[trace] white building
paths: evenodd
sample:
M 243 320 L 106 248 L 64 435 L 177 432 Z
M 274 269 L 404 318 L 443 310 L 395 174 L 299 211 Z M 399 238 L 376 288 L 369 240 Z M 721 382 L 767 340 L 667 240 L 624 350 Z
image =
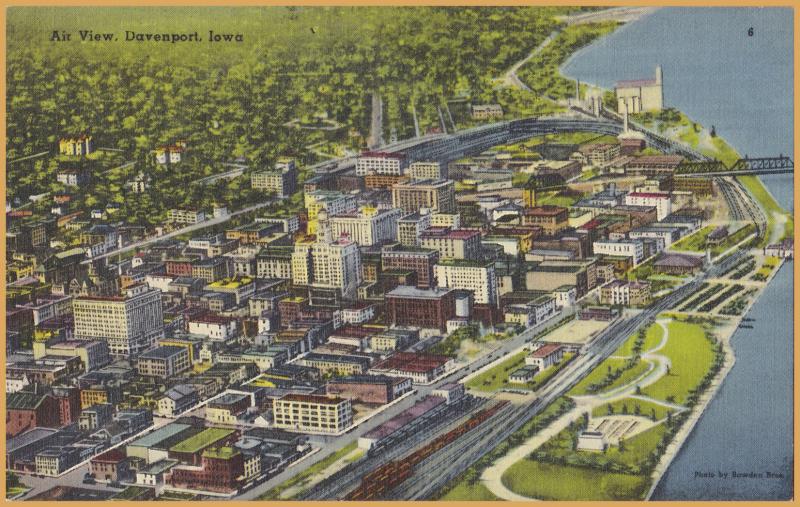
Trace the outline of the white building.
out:
M 360 253 L 357 244 L 344 238 L 328 243 L 324 242 L 308 243 L 296 243 L 292 259 L 292 268 L 293 282 L 297 285 L 309 285 L 322 288 L 340 289 L 344 299 L 355 299 L 358 287 L 362 282 Z
M 665 192 L 632 192 L 625 195 L 625 205 L 646 206 L 652 206 L 656 207 L 658 221 L 662 220 L 672 212 L 670 193 Z
M 331 216 L 328 220 L 332 238 L 338 238 L 344 236 L 361 246 L 370 246 L 395 239 L 397 235 L 397 221 L 404 214 L 402 210 L 396 208 L 394 209 L 383 210 L 372 207 L 361 207 L 357 213 L 352 214 Z
M 189 321 L 189 333 L 193 334 L 202 335 L 216 341 L 227 341 L 237 336 L 238 329 L 236 319 L 213 315 L 204 316 L 192 317 Z
M 590 431 L 582 431 L 579 435 L 577 445 L 577 450 L 592 451 L 604 451 L 607 445 L 605 438 L 602 432 Z
M 75 332 L 75 338 L 86 340 L 101 339 L 107 341 L 112 354 L 116 355 L 135 356 L 154 345 L 157 339 L 164 337 L 164 326 L 160 291 L 151 289 L 142 283 L 128 288 L 124 297 L 80 297 L 74 300 L 73 305 Z
M 418 162 L 415 162 L 409 165 L 408 174 L 412 179 L 438 179 L 446 177 L 443 171 L 441 164 L 438 162 L 431 162 L 422 161 Z
M 472 291 L 474 295 L 474 303 L 479 304 L 485 304 L 497 307 L 499 294 L 498 296 L 497 280 L 494 262 L 485 263 L 463 259 L 448 259 L 439 261 L 434 267 L 434 273 L 439 287 L 462 289 Z
M 562 360 L 564 350 L 562 346 L 557 344 L 545 344 L 534 351 L 524 359 L 526 364 L 536 366 L 541 371 L 557 363 Z
M 403 175 L 407 167 L 407 162 L 404 155 L 397 153 L 371 152 L 365 152 L 357 159 L 356 166 L 356 176 L 365 176 L 369 174 L 392 175 Z
M 642 241 L 638 240 L 602 240 L 593 242 L 594 255 L 603 255 L 616 256 L 631 257 L 633 265 L 637 265 L 643 259 L 644 251 L 644 247 Z
M 205 221 L 205 216 L 204 212 L 200 210 L 184 209 L 171 209 L 168 213 L 167 221 L 179 224 L 193 224 Z
M 577 288 L 573 285 L 565 285 L 554 290 L 553 293 L 557 307 L 566 308 L 573 306 L 576 302 L 577 296 Z
M 359 324 L 371 320 L 375 315 L 375 306 L 370 304 L 365 304 L 354 307 L 346 308 L 341 309 L 341 318 L 344 323 L 355 324 Z

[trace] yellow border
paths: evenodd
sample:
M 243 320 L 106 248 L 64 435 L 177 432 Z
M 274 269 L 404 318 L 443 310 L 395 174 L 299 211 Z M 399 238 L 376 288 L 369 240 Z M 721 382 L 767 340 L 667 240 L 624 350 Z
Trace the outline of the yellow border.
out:
M 597 6 L 673 6 L 696 7 L 714 6 L 741 7 L 794 7 L 794 158 L 796 162 L 800 140 L 798 105 L 800 101 L 800 90 L 797 71 L 800 58 L 800 0 L 775 0 L 747 1 L 704 0 L 700 3 L 692 0 L 666 0 L 659 2 L 648 0 L 612 0 L 602 1 L 560 0 L 446 0 L 440 1 L 388 0 L 297 0 L 283 1 L 261 0 L 235 0 L 229 3 L 222 0 L 130 0 L 126 2 L 110 0 L 63 0 L 59 1 L 11 0 L 0 0 L 0 47 L 5 65 L 6 25 L 6 7 L 13 6 L 217 6 L 291 5 L 314 6 L 372 5 L 443 6 L 531 6 L 574 5 Z M 695 504 L 705 506 L 752 505 L 779 506 L 799 504 L 796 492 L 800 479 L 798 467 L 797 444 L 800 434 L 795 416 L 794 425 L 794 500 L 774 502 L 697 502 L 687 501 L 665 502 L 625 502 L 624 505 L 661 505 L 678 506 Z M 603 507 L 619 506 L 624 502 L 540 502 L 536 504 L 525 502 L 478 502 L 464 502 L 471 506 L 480 507 L 502 505 L 534 505 L 549 504 L 561 506 L 580 505 Z M 800 396 L 797 387 L 797 365 L 800 359 L 798 347 L 798 327 L 794 325 L 794 414 L 798 414 Z M 6 76 L 4 70 L 0 79 L 0 94 L 3 98 L 4 107 L 0 111 L 0 120 L 5 138 L 6 118 Z M 258 502 L 283 506 L 331 505 L 327 502 L 313 501 L 306 502 L 288 501 L 284 502 Z M 203 502 L 203 505 L 252 506 L 254 501 L 220 501 L 216 502 Z M 794 319 L 800 309 L 799 290 L 795 282 L 794 289 Z M 348 504 L 394 505 L 401 506 L 406 502 L 349 502 Z M 5 281 L 6 253 L 3 240 L 0 272 Z M 36 501 L 25 501 L 25 505 L 37 505 L 50 506 L 56 502 Z M 0 309 L 6 311 L 5 287 L 3 282 Z M 0 188 L 5 195 L 6 183 L 4 163 Z M 798 182 L 795 178 L 794 204 L 796 210 L 798 201 Z M 174 501 L 168 505 L 189 506 L 194 502 L 184 501 Z M 3 318 L 0 328 L 3 345 L 5 342 L 5 321 Z M 6 231 L 5 212 L 0 219 L 0 230 Z M 798 264 L 794 262 L 794 278 L 796 282 L 800 271 Z M 138 504 L 131 501 L 119 501 L 120 506 Z M 6 371 L 4 358 L 0 369 L 4 379 Z M 0 402 L 5 408 L 5 389 L 0 396 Z M 0 152 L 4 161 L 6 146 L 3 142 Z M 800 221 L 795 220 L 795 234 L 800 228 Z M 0 488 L 5 499 L 5 479 Z M 427 501 L 418 504 L 433 505 L 438 502 Z M 0 458 L 5 469 L 5 451 Z M 448 502 L 455 506 L 461 502 Z M 5 438 L 1 446 L 5 450 Z

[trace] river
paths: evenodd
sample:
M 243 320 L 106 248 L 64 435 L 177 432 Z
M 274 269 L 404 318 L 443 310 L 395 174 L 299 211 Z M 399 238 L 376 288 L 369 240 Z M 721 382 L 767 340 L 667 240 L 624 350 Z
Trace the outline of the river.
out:
M 678 108 L 700 124 L 711 125 L 740 153 L 755 157 L 793 153 L 793 13 L 791 9 L 766 8 L 664 8 L 626 25 L 573 56 L 562 68 L 564 75 L 611 89 L 616 80 L 652 77 L 657 63 L 663 66 L 665 105 Z M 731 341 L 737 361 L 654 492 L 652 500 L 784 500 L 792 498 L 793 452 L 793 299 L 793 266 L 790 262 L 781 268 L 749 313 L 754 329 L 738 329 Z M 763 180 L 781 206 L 793 211 L 793 175 L 767 176 Z M 732 478 L 731 472 L 763 474 L 759 477 Z M 714 472 L 715 478 L 696 478 L 696 472 Z M 767 478 L 766 473 L 782 474 L 783 478 Z M 719 478 L 719 472 L 728 472 L 727 478 Z

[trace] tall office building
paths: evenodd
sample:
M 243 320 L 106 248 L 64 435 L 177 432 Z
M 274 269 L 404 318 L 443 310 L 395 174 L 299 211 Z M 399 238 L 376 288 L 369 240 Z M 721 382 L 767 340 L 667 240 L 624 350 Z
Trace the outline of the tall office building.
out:
M 76 339 L 99 340 L 107 340 L 111 354 L 120 356 L 134 357 L 155 344 L 156 340 L 164 336 L 164 328 L 160 290 L 149 289 L 147 285 L 138 284 L 127 288 L 124 296 L 102 297 L 92 297 L 88 296 L 76 298 L 73 303 L 75 334 Z
M 453 180 L 437 179 L 427 179 L 425 180 L 415 180 L 395 185 L 392 189 L 392 202 L 394 207 L 401 208 L 408 213 L 412 213 L 426 207 L 440 213 L 456 213 L 455 186 Z

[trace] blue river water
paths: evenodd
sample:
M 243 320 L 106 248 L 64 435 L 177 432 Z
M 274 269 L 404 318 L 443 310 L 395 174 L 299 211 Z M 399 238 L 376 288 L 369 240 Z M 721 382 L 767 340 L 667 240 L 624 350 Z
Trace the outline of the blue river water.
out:
M 738 152 L 752 157 L 793 154 L 793 11 L 785 8 L 663 8 L 627 25 L 576 54 L 561 68 L 564 75 L 611 89 L 616 80 L 652 77 L 657 63 L 663 67 L 665 105 L 679 108 L 697 122 L 715 128 Z M 783 500 L 792 498 L 793 452 L 793 264 L 784 265 L 748 314 L 754 329 L 738 329 L 731 341 L 737 361 L 654 492 L 653 500 Z M 794 188 L 792 175 L 766 176 L 763 180 L 782 207 L 794 211 Z M 748 475 L 733 479 L 732 472 Z M 712 472 L 712 477 L 697 475 Z

